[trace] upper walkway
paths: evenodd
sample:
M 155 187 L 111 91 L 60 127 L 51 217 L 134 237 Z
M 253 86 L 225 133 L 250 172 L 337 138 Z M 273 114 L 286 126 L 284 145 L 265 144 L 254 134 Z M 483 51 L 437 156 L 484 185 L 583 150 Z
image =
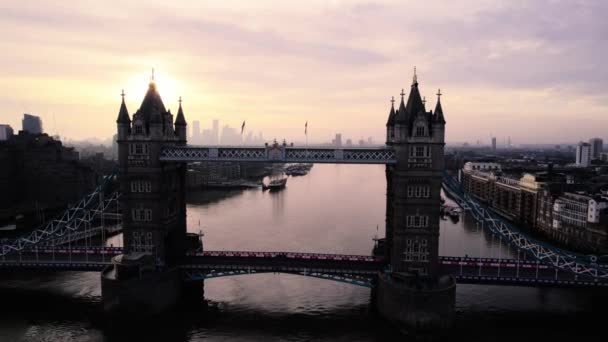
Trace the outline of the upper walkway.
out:
M 379 147 L 357 148 L 313 147 L 295 147 L 277 143 L 261 147 L 229 146 L 166 146 L 161 150 L 160 161 L 175 162 L 216 161 L 283 163 L 328 163 L 351 164 L 392 164 L 396 163 L 395 151 L 391 148 L 386 146 Z

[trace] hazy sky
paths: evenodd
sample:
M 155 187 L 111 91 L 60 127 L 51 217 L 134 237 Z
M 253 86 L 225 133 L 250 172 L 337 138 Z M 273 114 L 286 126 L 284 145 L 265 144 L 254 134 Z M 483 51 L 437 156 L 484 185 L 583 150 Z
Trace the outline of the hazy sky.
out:
M 0 2 L 0 121 L 19 129 L 23 111 L 42 116 L 46 131 L 80 139 L 90 137 L 105 138 L 115 133 L 121 89 L 125 88 L 128 109 L 131 114 L 138 108 L 149 79 L 150 68 L 155 67 L 158 86 L 166 106 L 176 112 L 178 96 L 182 96 L 187 121 L 200 120 L 203 127 L 210 126 L 212 117 L 238 128 L 244 119 L 249 130 L 263 130 L 267 139 L 304 140 L 303 124 L 308 120 L 310 141 L 329 141 L 336 131 L 356 140 L 365 135 L 383 139 L 390 98 L 411 85 L 413 66 L 417 66 L 421 90 L 434 108 L 436 88 L 442 88 L 448 142 L 484 139 L 495 133 L 500 141 L 510 135 L 514 142 L 572 142 L 598 135 L 608 141 L 607 59 L 608 55 L 608 1 L 429 1 L 229 1 L 98 1 L 50 1 L 4 0 Z

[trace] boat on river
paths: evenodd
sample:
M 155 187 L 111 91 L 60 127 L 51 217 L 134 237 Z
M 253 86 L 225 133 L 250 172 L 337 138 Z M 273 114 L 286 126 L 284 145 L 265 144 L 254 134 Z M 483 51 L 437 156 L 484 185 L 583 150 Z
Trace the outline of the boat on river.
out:
M 270 177 L 268 183 L 264 182 L 262 184 L 262 189 L 265 190 L 276 191 L 282 189 L 286 186 L 287 178 L 284 174 L 280 174 L 282 175 L 275 175 Z

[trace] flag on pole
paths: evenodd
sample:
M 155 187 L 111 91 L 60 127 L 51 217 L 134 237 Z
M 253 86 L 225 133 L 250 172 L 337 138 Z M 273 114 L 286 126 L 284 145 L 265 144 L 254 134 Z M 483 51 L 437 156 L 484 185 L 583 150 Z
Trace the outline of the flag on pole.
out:
M 243 134 L 245 126 L 245 121 L 243 121 L 241 129 L 241 136 Z
M 307 135 L 307 122 L 306 120 L 305 127 L 305 135 Z

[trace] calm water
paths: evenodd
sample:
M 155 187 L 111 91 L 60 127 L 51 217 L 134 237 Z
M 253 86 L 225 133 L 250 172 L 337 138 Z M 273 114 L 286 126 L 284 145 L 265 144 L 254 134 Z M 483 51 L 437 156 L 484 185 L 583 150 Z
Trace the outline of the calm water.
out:
M 205 297 L 209 302 L 207 309 L 183 309 L 163 321 L 151 321 L 128 327 L 125 322 L 103 319 L 99 310 L 100 290 L 98 273 L 75 273 L 58 275 L 2 275 L 0 289 L 0 341 L 269 341 L 389 341 L 405 338 L 374 314 L 370 307 L 370 289 L 323 280 L 282 274 L 249 275 L 214 279 L 205 282 Z M 284 191 L 272 193 L 255 190 L 224 192 L 191 193 L 188 208 L 188 229 L 193 232 L 203 231 L 206 250 L 270 250 L 370 254 L 374 235 L 383 236 L 386 185 L 382 166 L 316 165 L 307 176 L 290 178 Z M 538 334 L 545 340 L 572 340 L 599 335 L 604 326 L 590 323 L 604 316 L 608 302 L 603 292 L 488 286 L 459 285 L 457 291 L 457 315 L 453 338 L 483 341 L 538 340 Z M 455 255 L 516 257 L 517 253 L 481 231 L 472 220 L 464 219 L 457 223 L 442 221 L 440 247 L 441 255 Z M 110 243 L 120 244 L 120 237 L 115 237 Z

